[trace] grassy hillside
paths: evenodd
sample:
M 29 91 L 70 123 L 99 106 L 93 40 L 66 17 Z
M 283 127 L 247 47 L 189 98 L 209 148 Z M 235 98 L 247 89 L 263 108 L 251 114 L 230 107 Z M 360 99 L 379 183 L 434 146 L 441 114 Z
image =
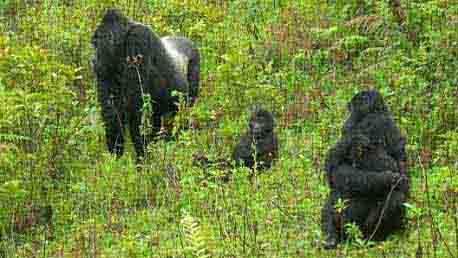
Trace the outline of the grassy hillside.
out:
M 399 257 L 458 257 L 458 2 L 449 0 L 320 1 L 316 0 L 156 0 L 134 1 L 108 0 L 50 1 L 2 0 L 0 7 L 0 257 Z M 89 39 L 107 7 L 116 6 L 133 19 L 149 25 L 160 35 L 184 35 L 196 41 L 202 53 L 202 80 L 200 97 L 194 108 L 181 110 L 176 118 L 175 127 L 188 123 L 190 130 L 175 130 L 178 140 L 158 142 L 149 146 L 148 160 L 143 167 L 136 167 L 131 142 L 126 155 L 117 160 L 107 153 L 99 107 L 96 100 L 95 81 L 88 62 L 93 52 Z M 406 231 L 372 247 L 357 239 L 333 251 L 321 249 L 320 211 L 328 190 L 323 174 L 323 165 L 326 152 L 337 140 L 346 114 L 346 103 L 357 90 L 375 88 L 383 93 L 400 127 L 408 138 L 409 172 L 412 177 L 412 195 L 408 205 L 409 224 Z M 212 158 L 227 157 L 245 129 L 250 107 L 259 103 L 274 112 L 280 141 L 280 158 L 273 168 L 249 181 L 247 169 L 241 168 L 233 171 L 234 177 L 227 183 L 220 180 L 221 171 L 215 168 L 205 170 L 192 166 L 192 153 L 202 152 Z

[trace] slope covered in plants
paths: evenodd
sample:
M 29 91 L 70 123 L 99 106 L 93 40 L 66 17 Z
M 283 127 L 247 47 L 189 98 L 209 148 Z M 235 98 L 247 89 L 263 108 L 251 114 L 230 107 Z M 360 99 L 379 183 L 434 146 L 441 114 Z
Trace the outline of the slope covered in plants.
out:
M 322 1 L 311 0 L 187 1 L 178 0 L 140 1 L 103 0 L 61 1 L 22 1 L 6 0 L 0 3 L 0 257 L 337 257 L 458 257 L 458 129 L 458 3 L 446 0 Z M 139 169 L 135 166 L 132 146 L 128 145 L 128 153 L 118 160 L 110 156 L 105 148 L 104 131 L 96 98 L 95 83 L 89 60 L 93 53 L 90 38 L 105 9 L 114 5 L 134 19 L 148 25 L 160 35 L 185 35 L 197 42 L 202 54 L 202 80 L 200 97 L 194 108 L 181 110 L 175 120 L 177 141 L 160 141 L 149 146 L 149 161 Z M 346 113 L 346 103 L 358 90 L 376 88 L 383 93 L 400 127 L 408 138 L 409 170 L 412 177 L 412 195 L 408 204 L 409 223 L 406 231 L 372 247 L 358 239 L 359 233 L 351 225 L 349 229 L 356 240 L 332 252 L 321 249 L 320 211 L 328 191 L 322 172 L 325 154 L 338 138 Z M 201 152 L 212 158 L 227 157 L 245 129 L 250 107 L 260 103 L 275 114 L 280 142 L 280 158 L 270 171 L 255 176 L 251 183 L 246 169 L 236 169 L 229 183 L 219 179 L 224 172 L 216 168 L 202 169 L 192 165 L 192 153 Z

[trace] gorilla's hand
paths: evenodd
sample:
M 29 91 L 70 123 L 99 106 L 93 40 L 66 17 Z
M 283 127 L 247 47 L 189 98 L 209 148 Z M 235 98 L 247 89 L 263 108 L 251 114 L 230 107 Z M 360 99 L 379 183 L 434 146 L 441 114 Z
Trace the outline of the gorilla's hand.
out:
M 396 190 L 401 190 L 408 186 L 408 179 L 406 176 L 399 173 L 394 172 L 390 171 L 386 171 L 382 173 L 383 182 L 384 181 L 386 186 L 394 186 Z

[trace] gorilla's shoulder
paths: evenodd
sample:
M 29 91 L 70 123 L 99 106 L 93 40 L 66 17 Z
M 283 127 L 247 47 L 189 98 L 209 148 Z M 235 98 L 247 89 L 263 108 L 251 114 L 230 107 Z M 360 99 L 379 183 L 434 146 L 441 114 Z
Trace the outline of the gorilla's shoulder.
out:
M 151 38 L 155 38 L 157 39 L 158 37 L 150 27 L 144 24 L 136 22 L 131 22 L 129 28 L 127 36 L 130 38 L 136 38 L 143 39 L 151 37 Z

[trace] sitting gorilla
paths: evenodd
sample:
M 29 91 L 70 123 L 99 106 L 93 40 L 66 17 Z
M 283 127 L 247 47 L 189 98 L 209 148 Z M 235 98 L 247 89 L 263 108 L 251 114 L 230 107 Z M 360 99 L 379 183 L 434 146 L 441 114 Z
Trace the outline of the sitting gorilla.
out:
M 102 108 L 102 115 L 106 129 L 106 135 L 107 145 L 110 152 L 119 155 L 123 154 L 124 136 L 123 131 L 127 122 L 138 158 L 142 157 L 147 144 L 155 135 L 161 127 L 161 117 L 176 113 L 178 97 L 171 92 L 175 91 L 183 93 L 187 102 L 192 104 L 198 94 L 200 71 L 200 56 L 198 51 L 190 40 L 182 37 L 165 37 L 160 39 L 150 28 L 142 24 L 131 21 L 118 10 L 114 9 L 109 9 L 96 29 L 92 39 L 92 43 L 95 49 L 95 57 L 93 61 L 93 68 L 97 78 L 98 98 Z M 152 117 L 148 118 L 152 127 L 152 132 L 147 134 L 140 131 L 140 126 L 142 122 L 142 110 L 145 99 L 150 102 L 152 109 Z M 143 97 L 149 93 L 150 99 Z
M 405 147 L 406 141 L 392 118 L 392 116 L 384 102 L 383 98 L 379 92 L 375 90 L 371 90 L 367 91 L 362 91 L 354 96 L 348 105 L 350 116 L 345 123 L 342 130 L 342 137 L 344 140 L 346 136 L 350 135 L 355 131 L 359 131 L 369 137 L 371 141 L 381 144 L 385 147 L 389 155 L 398 161 L 399 168 L 401 174 L 405 174 L 405 168 L 406 158 Z M 330 166 L 334 166 L 338 164 L 339 160 L 339 156 L 333 156 L 334 161 L 329 163 Z M 327 168 L 327 171 L 332 170 L 332 168 Z
M 252 169 L 256 165 L 257 169 L 265 169 L 270 168 L 273 162 L 278 157 L 278 139 L 274 132 L 274 118 L 270 112 L 260 108 L 255 108 L 250 118 L 248 131 L 243 135 L 234 150 L 232 157 L 235 161 L 237 165 L 243 165 Z
M 339 242 L 346 238 L 343 226 L 348 223 L 354 223 L 359 226 L 365 238 L 372 240 L 382 240 L 395 230 L 402 228 L 405 215 L 405 208 L 402 203 L 406 201 L 409 189 L 408 179 L 405 173 L 405 141 L 399 130 L 395 125 L 380 95 L 374 91 L 367 91 L 356 95 L 350 103 L 349 108 L 352 113 L 344 126 L 341 140 L 330 150 L 326 162 L 326 170 L 331 192 L 322 211 L 322 230 L 327 236 L 325 248 L 335 248 Z M 339 198 L 347 201 L 345 209 L 339 214 L 334 207 Z
M 248 131 L 243 135 L 241 137 L 232 154 L 232 158 L 237 166 L 245 166 L 251 169 L 255 167 L 260 170 L 271 168 L 273 161 L 278 157 L 278 139 L 274 132 L 274 120 L 273 116 L 269 111 L 256 107 L 252 113 L 250 118 Z M 209 160 L 208 158 L 201 154 L 196 154 L 194 157 L 194 162 L 198 165 L 206 167 L 215 163 L 219 168 L 225 168 L 230 167 L 230 162 L 226 159 L 221 159 L 214 161 Z

